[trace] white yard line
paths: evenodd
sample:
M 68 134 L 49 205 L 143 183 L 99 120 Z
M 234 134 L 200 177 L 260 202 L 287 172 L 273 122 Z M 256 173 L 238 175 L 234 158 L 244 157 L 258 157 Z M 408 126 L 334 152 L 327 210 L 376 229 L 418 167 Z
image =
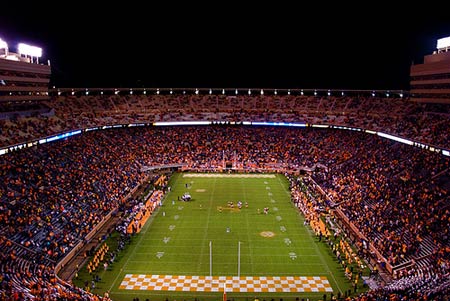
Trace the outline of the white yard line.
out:
M 287 189 L 281 181 L 280 178 L 282 176 L 278 175 L 277 177 L 278 181 L 283 189 L 288 196 L 289 194 L 289 198 L 291 196 L 291 192 Z M 283 176 L 284 178 L 284 175 Z
M 250 252 L 250 263 L 251 271 L 252 275 L 254 272 L 253 265 L 254 267 L 253 258 L 254 254 L 253 253 L 253 248 L 251 244 L 250 231 L 247 230 L 247 241 L 246 243 Z M 247 199 L 245 186 L 243 182 L 243 180 L 241 180 L 241 185 L 245 188 L 243 189 L 244 193 L 244 198 L 247 203 Z M 246 219 L 246 223 L 247 229 L 249 229 L 251 228 L 249 223 L 248 216 L 249 215 L 245 215 Z M 250 204 L 249 205 L 250 207 Z
M 209 247 L 209 243 L 206 242 L 206 240 L 208 233 L 210 217 L 212 208 L 213 208 L 212 203 L 213 203 L 214 193 L 216 186 L 216 179 L 214 179 L 214 185 L 212 189 L 211 195 L 209 201 L 209 206 L 207 218 L 207 223 L 205 227 L 204 228 L 204 233 L 203 238 L 201 244 L 200 257 L 200 261 L 197 265 L 197 272 L 201 272 L 200 271 L 202 267 L 201 265 L 203 256 L 206 245 Z
M 127 265 L 131 260 L 131 259 L 140 245 L 141 242 L 144 236 L 145 235 L 139 235 L 139 239 L 137 244 L 134 247 L 130 256 L 129 255 L 126 261 L 122 267 L 120 271 L 115 278 L 109 289 L 110 293 L 111 291 L 118 279 L 120 275 L 123 271 Z M 145 233 L 145 232 L 148 227 L 149 226 L 145 227 L 144 225 L 145 230 L 144 228 L 141 232 Z M 146 223 L 146 225 L 150 224 L 151 223 Z
M 317 245 L 317 243 L 314 239 L 313 233 L 311 232 L 309 228 L 308 227 L 308 232 L 312 233 L 311 234 L 311 240 L 316 250 L 316 251 L 319 255 L 319 257 L 328 272 L 329 276 L 330 275 L 337 286 L 340 292 L 342 293 L 344 292 L 339 285 L 338 281 L 336 279 L 326 263 L 326 262 L 322 254 Z

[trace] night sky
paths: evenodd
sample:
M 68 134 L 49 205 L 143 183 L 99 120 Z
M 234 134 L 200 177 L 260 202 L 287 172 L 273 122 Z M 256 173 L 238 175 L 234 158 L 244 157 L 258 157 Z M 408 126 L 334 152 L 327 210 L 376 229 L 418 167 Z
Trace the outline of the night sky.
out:
M 436 40 L 450 35 L 450 18 L 445 9 L 429 12 L 419 7 L 412 12 L 394 11 L 385 8 L 355 7 L 329 7 L 324 1 L 313 7 L 302 7 L 301 1 L 294 6 L 267 5 L 235 4 L 231 2 L 205 2 L 206 4 L 180 4 L 173 2 L 157 5 L 150 1 L 140 5 L 124 4 L 116 6 L 100 3 L 101 9 L 89 7 L 89 3 L 65 1 L 55 5 L 23 1 L 10 1 L 0 8 L 0 38 L 8 42 L 11 51 L 15 51 L 17 43 L 25 42 L 44 48 L 43 61 L 50 60 L 52 65 L 52 85 L 59 87 L 128 87 L 269 88 L 342 89 L 409 89 L 409 68 L 412 62 L 422 62 L 423 56 L 435 50 Z M 419 17 L 422 12 L 427 17 Z

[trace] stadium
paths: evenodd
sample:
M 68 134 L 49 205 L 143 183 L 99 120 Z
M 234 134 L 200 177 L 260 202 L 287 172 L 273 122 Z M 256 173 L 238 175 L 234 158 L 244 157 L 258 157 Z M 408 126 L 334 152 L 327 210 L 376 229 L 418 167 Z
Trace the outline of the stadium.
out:
M 22 44 L 16 52 L 11 52 L 6 41 L 0 40 L 0 151 L 1 171 L 0 196 L 1 300 L 260 300 L 448 300 L 450 283 L 450 213 L 450 67 L 449 37 L 438 41 L 436 52 L 425 56 L 424 63 L 411 66 L 411 90 L 262 89 L 258 88 L 49 88 L 51 66 L 40 62 L 41 48 Z

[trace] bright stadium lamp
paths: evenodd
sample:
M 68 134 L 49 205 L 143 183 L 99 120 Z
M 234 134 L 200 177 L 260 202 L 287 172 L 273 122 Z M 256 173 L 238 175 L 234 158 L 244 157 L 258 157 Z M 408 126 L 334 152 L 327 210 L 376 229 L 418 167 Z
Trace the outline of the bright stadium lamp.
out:
M 450 37 L 445 37 L 447 38 L 442 38 L 437 40 L 437 48 L 438 50 L 442 50 L 450 48 Z
M 5 50 L 1 52 L 5 52 L 3 54 L 6 58 L 8 55 L 8 44 L 0 38 L 0 50 Z M 0 51 L 0 55 L 2 54 Z
M 28 45 L 23 43 L 19 43 L 18 48 L 19 53 L 21 54 L 28 55 L 34 57 L 41 57 L 42 55 L 42 48 L 37 47 Z
M 29 55 L 29 45 L 21 43 L 19 43 L 18 46 L 18 53 L 21 54 L 25 55 Z
M 19 43 L 18 46 L 18 50 L 19 54 L 32 57 L 31 58 L 31 62 L 33 62 L 33 57 L 36 58 L 38 64 L 38 58 L 42 56 L 42 48 L 37 47 L 22 43 Z
M 0 38 L 0 49 L 6 49 L 8 48 L 8 44 Z

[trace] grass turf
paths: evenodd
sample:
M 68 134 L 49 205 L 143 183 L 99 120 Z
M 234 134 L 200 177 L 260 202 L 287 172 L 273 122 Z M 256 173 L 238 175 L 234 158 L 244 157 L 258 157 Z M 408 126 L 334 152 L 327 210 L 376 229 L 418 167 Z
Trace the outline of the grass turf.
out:
M 171 191 L 166 196 L 162 205 L 148 221 L 139 234 L 135 235 L 113 264 L 105 272 L 101 266 L 98 271 L 101 278 L 93 292 L 101 294 L 105 291 L 110 291 L 110 296 L 114 301 L 139 299 L 144 300 L 220 300 L 223 293 L 200 292 L 139 291 L 118 289 L 120 284 L 126 274 L 194 275 L 205 276 L 210 275 L 210 241 L 212 257 L 212 276 L 263 276 L 326 276 L 332 287 L 335 295 L 339 292 L 344 293 L 351 289 L 351 284 L 344 276 L 343 270 L 325 243 L 319 242 L 309 227 L 304 226 L 302 216 L 290 201 L 289 183 L 283 175 L 275 175 L 271 178 L 250 178 L 240 177 L 236 174 L 232 177 L 215 177 L 212 173 L 207 177 L 186 177 L 190 174 L 181 173 L 173 176 L 170 181 Z M 231 300 L 252 300 L 256 296 L 261 300 L 268 300 L 280 298 L 287 300 L 303 299 L 322 300 L 324 293 L 249 293 L 227 292 L 227 298 Z M 83 268 L 73 283 L 82 287 L 93 278 Z M 185 192 L 189 192 L 193 199 L 189 202 L 177 201 Z M 112 251 L 115 247 L 116 237 L 111 237 L 108 243 Z M 237 200 L 244 202 L 241 210 L 237 209 Z M 233 209 L 226 204 L 231 200 L 235 204 Z M 264 206 L 269 208 L 268 214 L 263 213 Z M 240 264 L 237 262 L 240 242 Z M 268 237 L 264 233 L 274 236 Z

